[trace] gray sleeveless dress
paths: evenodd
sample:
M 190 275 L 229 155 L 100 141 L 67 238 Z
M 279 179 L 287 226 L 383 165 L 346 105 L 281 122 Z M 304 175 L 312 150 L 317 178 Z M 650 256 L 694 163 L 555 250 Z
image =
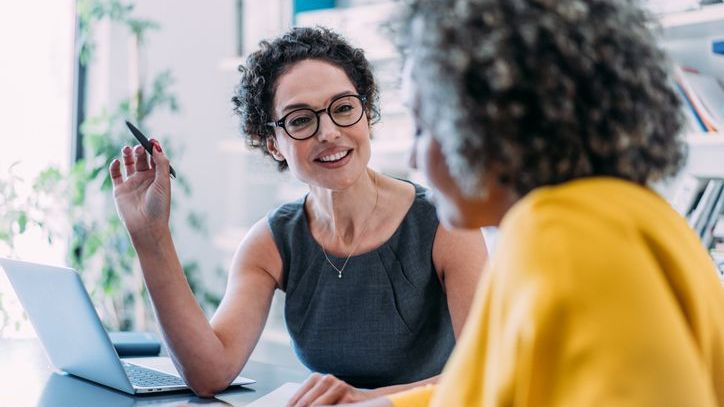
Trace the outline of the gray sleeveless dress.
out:
M 356 387 L 371 388 L 414 382 L 440 373 L 453 348 L 455 340 L 446 298 L 432 262 L 432 246 L 438 223 L 435 209 L 425 198 L 425 189 L 415 184 L 416 194 L 414 202 L 393 236 L 378 248 L 351 258 L 341 278 L 326 260 L 320 246 L 312 237 L 304 209 L 304 198 L 284 205 L 268 214 L 268 221 L 283 262 L 284 288 L 286 293 L 285 318 L 295 351 L 303 364 L 313 371 L 332 374 Z M 330 260 L 340 267 L 346 259 L 330 255 Z

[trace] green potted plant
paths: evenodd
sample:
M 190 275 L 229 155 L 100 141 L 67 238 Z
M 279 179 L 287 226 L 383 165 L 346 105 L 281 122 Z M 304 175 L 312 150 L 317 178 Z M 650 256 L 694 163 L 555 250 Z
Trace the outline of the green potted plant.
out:
M 111 330 L 149 330 L 153 318 L 135 252 L 128 236 L 115 211 L 112 200 L 111 185 L 107 170 L 111 161 L 118 157 L 121 147 L 133 141 L 123 124 L 125 120 L 130 120 L 146 133 L 147 119 L 162 109 L 177 113 L 179 106 L 172 91 L 173 77 L 170 71 L 160 72 L 147 85 L 142 79 L 137 65 L 130 75 L 131 93 L 116 106 L 104 108 L 101 114 L 85 119 L 80 128 L 83 144 L 83 158 L 76 161 L 67 174 L 54 167 L 47 168 L 33 181 L 30 196 L 22 197 L 17 192 L 18 185 L 25 181 L 9 172 L 8 179 L 0 179 L 0 244 L 4 244 L 11 254 L 15 237 L 24 233 L 30 223 L 40 227 L 48 239 L 68 238 L 68 264 L 79 271 L 106 327 Z M 128 27 L 132 36 L 133 54 L 140 55 L 143 51 L 144 39 L 148 32 L 160 28 L 155 22 L 133 17 L 133 5 L 114 0 L 78 0 L 77 5 L 79 28 L 79 58 L 82 65 L 92 62 L 94 45 L 92 41 L 94 24 L 105 18 Z M 187 278 L 201 305 L 210 313 L 220 302 L 220 294 L 211 291 L 201 282 L 199 263 L 185 258 L 183 265 Z M 178 213 L 171 219 L 182 219 L 190 229 L 203 238 L 207 232 L 201 215 L 192 211 L 184 215 Z M 65 216 L 69 225 L 64 232 L 51 227 L 50 220 L 57 215 L 58 207 Z M 191 195 L 191 187 L 180 173 L 175 184 L 182 197 Z M 180 151 L 171 138 L 162 136 L 161 140 L 169 155 L 180 155 Z M 0 299 L 0 333 L 8 321 Z M 54 202 L 55 211 L 43 206 L 45 202 Z

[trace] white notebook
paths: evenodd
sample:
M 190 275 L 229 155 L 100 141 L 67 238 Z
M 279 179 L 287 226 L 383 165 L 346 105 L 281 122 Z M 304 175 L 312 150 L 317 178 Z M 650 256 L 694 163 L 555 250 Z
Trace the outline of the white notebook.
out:
M 286 406 L 287 403 L 301 386 L 301 383 L 293 383 L 286 383 L 264 396 L 248 404 L 242 404 L 248 407 L 275 407 Z M 240 405 L 238 401 L 235 398 L 233 394 L 225 395 L 221 394 L 216 396 L 217 399 L 233 405 Z

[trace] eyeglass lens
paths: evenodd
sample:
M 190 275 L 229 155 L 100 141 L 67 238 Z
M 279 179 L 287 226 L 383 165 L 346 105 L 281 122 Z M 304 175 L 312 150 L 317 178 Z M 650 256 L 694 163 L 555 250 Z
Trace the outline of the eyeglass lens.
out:
M 337 125 L 341 127 L 351 126 L 359 121 L 363 113 L 363 108 L 361 100 L 358 97 L 349 95 L 336 99 L 330 104 L 327 110 L 332 121 Z M 319 116 L 314 110 L 305 108 L 294 111 L 287 115 L 284 122 L 284 127 L 291 137 L 298 139 L 310 138 L 317 131 Z

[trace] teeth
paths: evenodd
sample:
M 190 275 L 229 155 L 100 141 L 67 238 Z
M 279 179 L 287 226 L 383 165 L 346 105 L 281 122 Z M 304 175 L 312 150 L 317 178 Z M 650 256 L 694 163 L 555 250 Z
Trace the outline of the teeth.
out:
M 336 161 L 344 157 L 348 154 L 349 151 L 344 151 L 332 155 L 324 156 L 319 158 L 319 160 L 325 162 Z

